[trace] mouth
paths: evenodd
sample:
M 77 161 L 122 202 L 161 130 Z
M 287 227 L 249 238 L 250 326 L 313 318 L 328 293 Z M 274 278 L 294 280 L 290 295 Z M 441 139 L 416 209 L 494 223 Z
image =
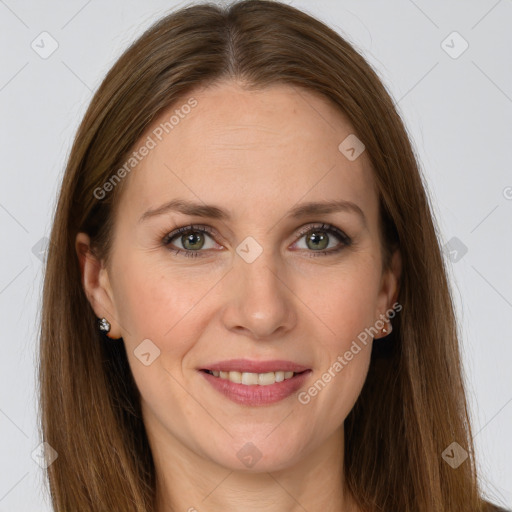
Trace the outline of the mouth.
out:
M 311 370 L 305 370 L 297 372 L 281 370 L 261 373 L 234 371 L 224 371 L 204 369 L 201 371 L 219 379 L 226 380 L 233 383 L 248 386 L 270 386 L 274 384 L 286 381 L 310 371 Z
M 211 388 L 236 404 L 247 406 L 262 406 L 274 404 L 290 397 L 306 385 L 313 370 L 302 365 L 283 360 L 261 361 L 242 359 L 237 359 L 210 364 L 206 367 L 200 368 L 198 373 L 202 375 Z

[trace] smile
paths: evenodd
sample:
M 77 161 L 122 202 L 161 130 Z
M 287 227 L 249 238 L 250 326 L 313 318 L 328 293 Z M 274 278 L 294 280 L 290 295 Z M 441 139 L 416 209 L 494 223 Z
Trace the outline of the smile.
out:
M 290 379 L 300 372 L 286 371 L 281 371 L 261 373 L 256 373 L 233 371 L 220 371 L 204 370 L 209 374 L 222 379 L 235 383 L 250 386 L 255 385 L 266 386 L 281 382 Z
M 198 372 L 216 392 L 237 404 L 248 406 L 260 406 L 273 404 L 291 396 L 298 392 L 305 384 L 308 377 L 313 371 L 305 370 L 300 372 L 282 371 L 259 373 L 232 371 L 227 372 L 214 370 L 203 370 Z

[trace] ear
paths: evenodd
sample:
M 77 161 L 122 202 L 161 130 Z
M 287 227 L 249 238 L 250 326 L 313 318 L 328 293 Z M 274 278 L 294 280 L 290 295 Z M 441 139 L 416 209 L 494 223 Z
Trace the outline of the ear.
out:
M 390 267 L 383 273 L 377 303 L 376 319 L 382 319 L 383 317 L 387 331 L 388 332 L 382 336 L 385 336 L 390 333 L 392 328 L 390 321 L 385 319 L 386 313 L 393 305 L 396 301 L 399 291 L 399 286 L 402 269 L 402 261 L 399 249 L 396 249 L 391 258 Z
M 114 339 L 121 337 L 120 326 L 116 319 L 118 317 L 115 305 L 113 292 L 111 287 L 107 270 L 103 264 L 92 252 L 90 242 L 90 237 L 85 233 L 81 232 L 76 235 L 75 247 L 79 261 L 81 272 L 82 283 L 86 296 L 98 318 L 106 318 L 112 326 L 107 336 Z

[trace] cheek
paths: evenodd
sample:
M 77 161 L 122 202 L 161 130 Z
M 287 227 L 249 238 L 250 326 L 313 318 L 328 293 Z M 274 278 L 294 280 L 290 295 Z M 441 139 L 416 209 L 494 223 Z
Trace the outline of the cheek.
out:
M 324 276 L 321 281 L 323 290 L 318 289 L 308 305 L 317 317 L 328 329 L 332 335 L 327 337 L 330 342 L 331 350 L 345 351 L 352 340 L 368 327 L 372 326 L 377 319 L 375 315 L 378 296 L 378 276 L 373 264 L 361 265 L 337 269 L 330 275 Z
M 321 358 L 322 362 L 315 377 L 299 398 L 300 403 L 309 408 L 317 418 L 316 422 L 317 428 L 332 430 L 336 429 L 347 417 L 360 394 L 366 378 L 370 362 L 372 344 L 370 335 L 360 336 L 363 319 L 363 314 L 358 317 L 352 317 L 346 321 L 338 320 L 336 339 L 325 347 Z
M 184 357 L 207 326 L 208 316 L 206 309 L 209 303 L 208 291 L 214 287 L 220 276 L 215 277 L 212 273 L 199 277 L 198 273 L 187 275 L 186 270 L 177 265 L 170 272 L 169 265 L 150 264 L 141 257 L 132 261 L 126 260 L 118 267 L 124 269 L 124 274 L 117 277 L 116 304 L 120 322 L 125 332 L 124 338 L 129 358 L 134 359 L 133 351 L 145 340 L 150 339 L 160 350 L 159 364 L 175 372 L 181 364 Z
M 371 345 L 358 343 L 358 347 L 344 352 L 338 361 L 342 369 L 338 372 L 339 367 L 331 369 L 332 378 L 328 385 L 332 387 L 331 392 L 326 395 L 323 406 L 319 408 L 321 415 L 325 415 L 324 421 L 331 422 L 334 426 L 344 421 L 352 409 L 360 394 L 367 375 L 370 361 L 371 349 Z M 345 356 L 351 353 L 350 360 Z
M 314 407 L 319 417 L 319 423 L 333 428 L 344 420 L 357 400 L 365 381 L 370 361 L 372 333 L 369 329 L 376 323 L 375 310 L 378 291 L 378 269 L 372 260 L 368 259 L 366 264 L 344 269 L 338 269 L 327 279 L 320 280 L 324 285 L 324 293 L 315 295 L 308 305 L 320 321 L 316 322 L 320 329 L 330 334 L 319 338 L 322 347 L 318 354 L 321 360 L 318 374 L 303 401 L 310 401 L 308 407 Z
M 142 256 L 126 258 L 118 261 L 119 272 L 116 277 L 116 305 L 123 327 L 128 333 L 128 338 L 135 342 L 137 339 L 149 337 L 161 338 L 163 334 L 171 329 L 186 313 L 194 292 L 188 287 L 183 285 L 183 279 L 178 276 L 170 276 L 168 271 L 150 263 Z
M 123 278 L 117 280 L 116 299 L 118 294 L 120 298 L 118 311 L 119 319 L 125 333 L 123 337 L 131 370 L 140 393 L 153 414 L 166 416 L 167 411 L 180 411 L 180 421 L 184 421 L 183 416 L 189 415 L 191 419 L 197 412 L 188 411 L 187 399 L 190 398 L 180 384 L 183 380 L 183 361 L 203 328 L 198 321 L 198 303 L 205 291 L 205 285 L 188 286 L 187 279 L 177 272 L 164 274 L 164 270 L 155 265 L 144 264 L 140 261 L 129 265 L 124 265 L 125 273 Z M 148 358 L 143 356 L 149 352 Z

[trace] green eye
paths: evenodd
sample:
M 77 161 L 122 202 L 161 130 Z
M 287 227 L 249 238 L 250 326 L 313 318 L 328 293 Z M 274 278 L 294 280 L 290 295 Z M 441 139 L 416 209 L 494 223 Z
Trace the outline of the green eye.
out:
M 314 226 L 309 226 L 298 233 L 299 240 L 305 236 L 305 247 L 303 247 L 306 251 L 312 253 L 311 256 L 328 256 L 339 252 L 345 247 L 351 245 L 351 239 L 344 233 L 334 226 L 327 224 L 322 224 Z M 176 255 L 183 255 L 187 257 L 196 257 L 201 256 L 202 249 L 210 249 L 214 247 L 207 247 L 207 238 L 212 239 L 213 234 L 213 230 L 206 226 L 200 226 L 191 225 L 178 228 L 166 235 L 162 241 L 163 245 L 174 251 Z M 333 248 L 328 248 L 333 238 L 338 240 L 338 245 Z M 177 238 L 182 247 L 175 247 L 173 241 Z

